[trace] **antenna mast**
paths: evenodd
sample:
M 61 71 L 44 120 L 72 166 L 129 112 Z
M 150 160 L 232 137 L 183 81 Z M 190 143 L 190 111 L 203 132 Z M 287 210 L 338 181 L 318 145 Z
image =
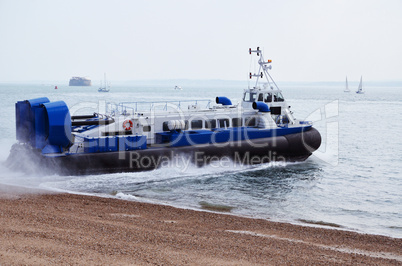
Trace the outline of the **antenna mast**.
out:
M 250 72 L 249 74 L 250 80 L 254 77 L 258 78 L 256 79 L 255 88 L 257 87 L 260 77 L 261 79 L 264 77 L 264 73 L 268 83 L 272 90 L 271 82 L 272 83 L 273 83 L 277 89 L 279 89 L 277 85 L 273 79 L 270 75 L 268 71 L 272 69 L 272 65 L 268 65 L 273 61 L 269 59 L 270 60 L 265 61 L 263 57 L 262 50 L 260 50 L 258 46 L 256 50 L 251 50 L 253 49 L 249 48 L 249 54 L 256 53 L 259 58 L 258 62 L 259 66 L 258 74 L 254 73 L 254 74 Z

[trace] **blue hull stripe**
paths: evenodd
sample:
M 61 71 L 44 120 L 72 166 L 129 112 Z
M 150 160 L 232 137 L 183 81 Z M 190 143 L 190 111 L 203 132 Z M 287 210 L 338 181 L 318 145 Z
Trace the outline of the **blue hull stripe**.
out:
M 170 143 L 171 147 L 189 146 L 201 144 L 208 144 L 229 142 L 266 138 L 276 137 L 298 133 L 309 130 L 312 125 L 308 126 L 289 128 L 262 129 L 247 127 L 242 127 L 226 129 L 217 129 L 212 131 L 208 130 L 193 130 L 178 132 L 178 131 L 158 133 L 156 135 L 156 144 L 165 144 Z

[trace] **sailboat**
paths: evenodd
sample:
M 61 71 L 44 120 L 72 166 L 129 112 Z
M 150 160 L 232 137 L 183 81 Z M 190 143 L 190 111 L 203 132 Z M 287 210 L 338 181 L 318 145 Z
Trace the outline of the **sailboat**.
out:
M 359 89 L 355 92 L 358 94 L 364 94 L 363 88 L 362 85 L 362 78 L 361 76 L 360 82 L 358 88 Z
M 107 84 L 106 77 L 106 72 L 104 75 L 104 83 L 102 87 L 102 83 L 101 81 L 101 86 L 99 87 L 98 92 L 109 92 L 110 90 L 110 85 Z
M 348 86 L 348 81 L 346 76 L 346 86 L 344 92 L 350 92 L 350 90 Z

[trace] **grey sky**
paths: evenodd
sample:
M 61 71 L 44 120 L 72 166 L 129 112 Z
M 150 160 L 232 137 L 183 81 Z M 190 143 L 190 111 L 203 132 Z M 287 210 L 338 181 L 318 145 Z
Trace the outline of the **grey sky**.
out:
M 366 81 L 402 80 L 402 0 L 374 1 L 370 0 L 308 1 L 266 1 L 204 0 L 195 1 L 185 0 L 174 1 L 160 0 L 148 1 L 53 0 L 49 1 L 35 0 L 0 0 L 0 81 L 67 80 L 72 76 L 89 76 L 96 82 L 102 79 L 105 71 L 111 80 L 176 79 L 213 79 L 246 80 L 250 69 L 250 56 L 247 49 L 259 46 L 264 49 L 264 58 L 273 60 L 272 76 L 278 81 L 342 81 L 347 74 L 350 80 L 358 80 L 362 74 Z

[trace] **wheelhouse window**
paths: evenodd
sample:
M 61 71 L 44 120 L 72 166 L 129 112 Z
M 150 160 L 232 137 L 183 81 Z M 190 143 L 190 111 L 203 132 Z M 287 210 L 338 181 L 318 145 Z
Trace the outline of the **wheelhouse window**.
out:
M 241 127 L 242 125 L 242 119 L 240 118 L 233 118 L 232 121 L 232 127 Z
M 272 102 L 272 94 L 270 93 L 265 93 L 264 96 L 264 102 L 268 103 L 266 102 Z
M 248 102 L 255 102 L 257 98 L 257 93 L 255 93 L 245 92 L 244 95 L 243 101 Z
M 274 102 L 282 102 L 284 101 L 284 97 L 283 96 L 280 92 L 276 92 L 274 95 Z

